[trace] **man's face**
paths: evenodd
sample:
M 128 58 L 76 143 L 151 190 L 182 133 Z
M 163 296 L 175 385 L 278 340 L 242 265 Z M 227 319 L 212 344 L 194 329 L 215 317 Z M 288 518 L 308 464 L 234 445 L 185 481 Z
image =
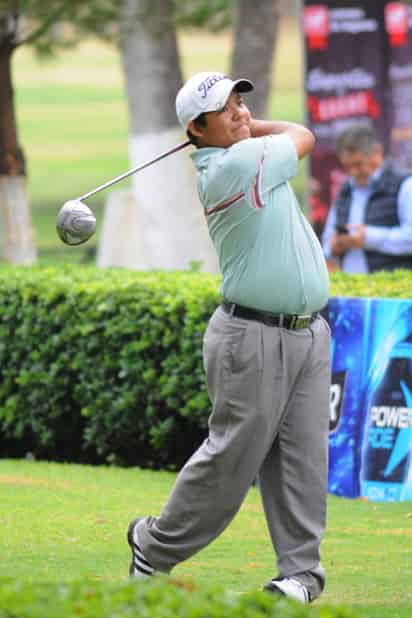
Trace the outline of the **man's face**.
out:
M 237 142 L 250 137 L 251 135 L 249 126 L 251 115 L 248 109 L 244 103 L 240 94 L 233 91 L 229 97 L 224 107 L 220 110 L 206 113 L 206 127 L 201 127 L 194 125 L 193 120 L 189 125 L 189 129 L 198 139 L 198 143 L 199 147 L 212 146 L 227 148 Z
M 340 161 L 343 168 L 347 174 L 353 178 L 358 185 L 362 186 L 366 186 L 372 173 L 382 165 L 383 161 L 383 154 L 381 146 L 377 145 L 369 153 L 359 152 L 343 151 L 340 155 Z

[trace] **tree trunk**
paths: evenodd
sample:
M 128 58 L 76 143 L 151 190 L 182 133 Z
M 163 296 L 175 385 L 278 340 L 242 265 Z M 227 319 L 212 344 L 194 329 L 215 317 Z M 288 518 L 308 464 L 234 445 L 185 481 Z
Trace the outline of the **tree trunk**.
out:
M 267 115 L 272 76 L 272 70 L 280 9 L 278 0 L 261 0 L 255 3 L 248 0 L 237 0 L 236 9 L 236 21 L 234 31 L 234 41 L 230 75 L 234 78 L 244 77 L 252 80 L 255 85 L 255 90 L 247 96 L 247 104 L 255 117 L 261 118 Z
M 173 18 L 173 0 L 122 0 L 120 24 L 121 48 L 130 116 L 130 154 L 132 165 L 136 166 L 167 150 L 185 138 L 178 126 L 175 110 L 175 96 L 182 83 L 182 79 Z M 217 271 L 217 261 L 208 233 L 201 206 L 197 197 L 193 165 L 188 156 L 189 149 L 181 153 L 176 153 L 133 176 L 133 190 L 138 216 L 128 218 L 139 222 L 140 233 L 136 233 L 135 244 L 143 243 L 134 262 L 129 267 L 142 268 L 141 260 L 142 252 L 145 258 L 145 269 L 188 269 L 195 263 L 205 270 Z M 99 249 L 101 263 L 107 263 L 105 254 L 113 253 L 108 245 Z M 127 223 L 127 217 L 124 217 L 123 228 Z
M 36 260 L 36 253 L 32 228 L 29 203 L 27 197 L 24 156 L 18 144 L 11 73 L 11 61 L 14 47 L 4 40 L 0 42 L 0 184 L 0 226 L 1 244 L 0 249 L 1 257 L 10 263 L 31 264 Z
M 175 104 L 175 95 L 182 83 L 182 77 L 173 21 L 173 2 L 169 0 L 123 0 L 121 19 L 121 47 L 130 115 L 130 126 L 132 134 L 163 130 L 176 126 Z

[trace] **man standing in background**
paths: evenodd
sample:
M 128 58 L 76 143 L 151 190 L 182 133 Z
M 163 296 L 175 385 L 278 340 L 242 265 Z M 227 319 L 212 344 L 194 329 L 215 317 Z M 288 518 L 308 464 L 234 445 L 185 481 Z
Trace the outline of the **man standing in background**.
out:
M 332 269 L 339 268 L 349 273 L 370 273 L 380 270 L 394 270 L 398 268 L 412 268 L 412 173 L 400 168 L 394 161 L 384 159 L 383 148 L 370 125 L 356 124 L 346 128 L 340 135 L 337 141 L 337 154 L 343 168 L 349 177 L 340 190 L 329 212 L 322 238 L 324 253 Z

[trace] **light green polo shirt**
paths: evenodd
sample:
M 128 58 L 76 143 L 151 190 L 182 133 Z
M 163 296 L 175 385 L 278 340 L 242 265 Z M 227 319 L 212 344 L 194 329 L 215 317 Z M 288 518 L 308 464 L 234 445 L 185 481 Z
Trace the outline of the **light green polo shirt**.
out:
M 297 173 L 298 160 L 295 145 L 288 135 L 281 134 L 243 140 L 227 149 L 212 147 L 198 149 L 191 154 L 197 170 L 199 196 L 205 211 L 210 235 L 217 251 L 222 277 L 222 294 L 226 300 L 248 307 L 278 313 L 299 314 L 317 311 L 326 305 L 328 297 L 329 278 L 321 246 L 310 224 L 302 213 L 288 180 Z

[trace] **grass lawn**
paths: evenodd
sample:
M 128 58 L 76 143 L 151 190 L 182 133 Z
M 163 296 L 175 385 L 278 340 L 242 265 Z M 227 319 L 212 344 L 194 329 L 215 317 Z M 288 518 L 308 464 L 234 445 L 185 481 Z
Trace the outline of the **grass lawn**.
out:
M 176 476 L 172 473 L 101 467 L 56 464 L 0 459 L 0 527 L 0 576 L 9 576 L 24 581 L 67 581 L 87 577 L 91 579 L 116 582 L 125 579 L 129 562 L 129 549 L 125 540 L 125 533 L 129 520 L 139 515 L 158 514 L 170 491 Z M 328 529 L 323 545 L 323 562 L 328 574 L 327 590 L 316 605 L 344 603 L 362 609 L 361 615 L 370 618 L 409 618 L 412 614 L 412 503 L 380 504 L 329 496 Z M 252 487 L 240 512 L 226 531 L 212 544 L 174 570 L 175 575 L 199 586 L 217 583 L 234 592 L 245 592 L 257 589 L 275 573 L 274 560 L 258 492 Z
M 59 52 L 52 60 L 38 60 L 30 48 L 23 47 L 16 52 L 13 67 L 19 138 L 27 159 L 29 193 L 32 205 L 33 219 L 38 247 L 45 262 L 58 260 L 80 262 L 85 258 L 84 248 L 66 250 L 57 238 L 55 231 L 55 216 L 64 202 L 88 191 L 130 168 L 128 149 L 128 113 L 120 55 L 115 47 L 93 40 L 87 40 L 77 48 Z M 302 89 L 302 52 L 297 23 L 286 19 L 281 24 L 275 63 L 273 69 L 273 95 L 271 101 L 271 116 L 283 119 L 300 120 L 303 114 Z M 195 32 L 179 35 L 179 44 L 184 74 L 188 76 L 199 70 L 211 69 L 228 70 L 231 45 L 230 33 L 214 35 Z M 98 224 L 101 220 L 102 207 L 109 192 L 102 192 L 89 200 L 88 205 L 97 210 Z M 295 183 L 298 191 L 302 192 L 304 180 L 304 166 Z M 118 186 L 126 187 L 128 180 Z M 97 231 L 95 242 L 100 238 Z

